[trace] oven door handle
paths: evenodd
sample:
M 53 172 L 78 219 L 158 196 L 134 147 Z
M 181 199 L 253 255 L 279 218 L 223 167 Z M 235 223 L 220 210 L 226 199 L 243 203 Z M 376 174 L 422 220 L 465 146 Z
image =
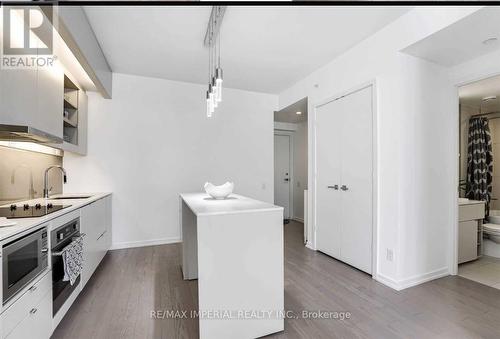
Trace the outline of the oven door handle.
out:
M 52 256 L 61 256 L 65 251 L 65 249 L 62 250 L 58 252 L 52 252 Z M 83 238 L 87 235 L 85 233 L 81 233 L 80 236 L 76 237 L 75 237 L 71 240 L 74 240 L 72 241 L 77 240 L 81 238 Z M 70 244 L 66 245 L 69 246 L 69 245 Z

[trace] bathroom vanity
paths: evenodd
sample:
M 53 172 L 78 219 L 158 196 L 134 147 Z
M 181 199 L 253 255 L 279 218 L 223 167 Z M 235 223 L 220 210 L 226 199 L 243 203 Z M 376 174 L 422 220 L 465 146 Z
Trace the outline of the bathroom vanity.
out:
M 483 237 L 482 232 L 482 223 L 485 216 L 485 202 L 465 199 L 459 199 L 459 225 L 458 248 L 458 264 L 474 260 L 481 256 L 482 252 Z
M 283 208 L 232 193 L 226 200 L 217 200 L 204 193 L 180 194 L 180 220 L 182 232 L 182 267 L 184 279 L 198 279 L 199 335 L 200 339 L 247 338 L 256 338 L 284 330 L 284 259 L 283 228 Z

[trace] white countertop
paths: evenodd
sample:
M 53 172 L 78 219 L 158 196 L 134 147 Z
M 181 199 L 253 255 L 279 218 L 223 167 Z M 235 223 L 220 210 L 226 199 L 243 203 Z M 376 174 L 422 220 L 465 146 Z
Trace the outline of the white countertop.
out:
M 461 200 L 464 198 L 460 198 L 459 201 L 459 206 L 464 205 L 482 204 L 485 204 L 485 201 L 469 200 Z
M 217 200 L 204 193 L 181 193 L 180 196 L 197 217 L 199 216 L 229 214 L 250 212 L 257 211 L 262 211 L 283 210 L 283 208 L 272 204 L 235 194 L 231 194 L 227 199 L 221 200 Z
M 7 219 L 10 221 L 15 221 L 17 224 L 13 226 L 0 227 L 0 242 L 8 238 L 40 225 L 65 214 L 71 212 L 111 194 L 108 192 L 103 192 L 101 193 L 70 193 L 59 195 L 54 195 L 52 198 L 60 196 L 90 196 L 90 198 L 82 199 L 55 200 L 42 198 L 30 200 L 22 201 L 14 203 L 17 206 L 22 208 L 23 204 L 27 203 L 31 204 L 42 203 L 42 204 L 51 203 L 58 205 L 68 206 L 68 207 L 53 213 L 41 217 L 27 218 Z M 11 204 L 0 206 L 1 207 L 9 207 Z

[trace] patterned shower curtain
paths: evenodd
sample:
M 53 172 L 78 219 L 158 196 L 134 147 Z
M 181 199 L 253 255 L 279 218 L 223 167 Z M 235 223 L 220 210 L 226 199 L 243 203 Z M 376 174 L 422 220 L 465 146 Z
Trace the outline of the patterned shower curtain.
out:
M 492 144 L 489 126 L 488 119 L 483 117 L 477 117 L 469 120 L 468 148 L 467 163 L 467 174 L 466 197 L 475 200 L 486 201 L 486 212 L 488 215 L 489 209 L 489 205 L 491 200 L 493 167 Z

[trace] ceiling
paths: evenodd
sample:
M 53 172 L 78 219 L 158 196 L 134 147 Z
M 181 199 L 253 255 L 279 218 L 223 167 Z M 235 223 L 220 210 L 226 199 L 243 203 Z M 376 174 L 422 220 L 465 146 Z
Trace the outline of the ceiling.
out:
M 500 76 L 496 76 L 466 85 L 459 88 L 460 104 L 479 109 L 481 113 L 500 112 Z M 497 96 L 496 100 L 483 101 L 483 98 L 491 96 Z
M 221 27 L 221 51 L 225 86 L 259 92 L 278 93 L 344 52 L 411 9 L 411 7 L 329 7 L 239 6 L 228 6 Z M 117 72 L 203 84 L 207 83 L 208 55 L 203 42 L 211 7 L 198 6 L 184 7 L 160 7 L 146 6 L 123 7 L 85 6 L 85 11 L 112 70 Z
M 274 112 L 274 121 L 276 122 L 299 123 L 307 121 L 308 112 L 307 107 L 307 97 L 306 97 L 293 104 L 290 105 L 279 111 Z M 299 116 L 297 112 L 302 112 Z
M 500 48 L 500 7 L 493 7 L 489 6 L 479 10 L 454 24 L 406 48 L 403 52 L 446 66 L 453 66 L 494 51 Z M 499 38 L 496 43 L 488 44 L 483 44 L 483 41 L 493 37 Z

